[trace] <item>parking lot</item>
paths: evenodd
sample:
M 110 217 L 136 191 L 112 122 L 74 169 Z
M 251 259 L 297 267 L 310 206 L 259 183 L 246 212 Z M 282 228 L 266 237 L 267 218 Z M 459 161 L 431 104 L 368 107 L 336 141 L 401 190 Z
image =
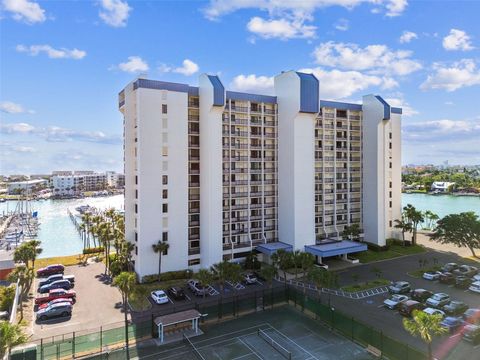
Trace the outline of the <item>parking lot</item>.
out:
M 413 289 L 422 288 L 432 291 L 433 293 L 442 292 L 450 295 L 451 300 L 459 300 L 465 302 L 471 308 L 480 308 L 480 294 L 449 285 L 410 276 L 408 272 L 419 269 L 419 259 L 427 259 L 432 266 L 435 258 L 439 265 L 449 262 L 455 262 L 461 264 L 467 263 L 461 258 L 454 255 L 431 251 L 426 253 L 364 265 L 357 266 L 343 271 L 339 274 L 340 278 L 340 285 L 352 284 L 352 274 L 358 274 L 360 282 L 375 279 L 373 268 L 377 268 L 381 270 L 383 278 L 394 281 L 408 281 Z M 323 302 L 330 302 L 331 306 L 346 314 L 351 316 L 383 332 L 388 335 L 405 342 L 420 349 L 426 350 L 425 344 L 420 339 L 412 337 L 404 330 L 402 322 L 403 317 L 395 310 L 390 310 L 384 307 L 383 302 L 390 295 L 382 294 L 359 300 L 355 300 L 334 296 L 323 295 Z M 438 358 L 463 359 L 477 359 L 480 351 L 480 345 L 475 346 L 462 340 L 460 334 L 449 334 L 433 341 L 433 345 Z
M 115 287 L 111 286 L 108 279 L 103 276 L 104 264 L 100 263 L 92 263 L 85 266 L 70 266 L 65 268 L 65 275 L 75 275 L 75 285 L 73 289 L 76 293 L 76 302 L 73 307 L 72 316 L 64 318 L 54 318 L 40 322 L 35 322 L 35 313 L 33 313 L 32 330 L 32 340 L 49 337 L 74 332 L 79 332 L 86 333 L 90 331 L 98 331 L 100 326 L 115 323 L 121 324 L 123 320 L 123 314 L 121 311 L 121 296 L 119 292 Z M 36 278 L 34 284 L 34 290 L 37 296 L 37 290 L 40 279 Z M 31 311 L 34 312 L 33 305 Z

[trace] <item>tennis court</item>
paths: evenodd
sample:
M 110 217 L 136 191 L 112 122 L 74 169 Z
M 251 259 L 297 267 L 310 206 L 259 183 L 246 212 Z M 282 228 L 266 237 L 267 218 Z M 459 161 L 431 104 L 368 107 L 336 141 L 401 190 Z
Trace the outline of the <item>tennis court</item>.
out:
M 295 360 L 346 359 L 369 359 L 373 358 L 366 350 L 343 337 L 332 332 L 321 324 L 289 306 L 284 306 L 273 310 L 270 310 L 202 328 L 206 334 L 193 338 L 184 338 L 183 342 L 168 346 L 160 347 L 150 353 L 138 349 L 138 354 L 141 359 L 188 360 L 192 359 L 243 360 L 256 360 L 260 359 L 277 360 L 291 359 Z

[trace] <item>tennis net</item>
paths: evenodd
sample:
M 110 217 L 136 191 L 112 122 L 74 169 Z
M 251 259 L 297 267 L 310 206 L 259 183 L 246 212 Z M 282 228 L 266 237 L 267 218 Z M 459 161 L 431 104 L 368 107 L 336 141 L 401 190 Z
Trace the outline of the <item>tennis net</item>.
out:
M 196 357 L 200 360 L 206 360 L 199 351 L 194 345 L 188 337 L 184 334 L 183 335 L 182 333 L 184 342 L 189 346 Z
M 284 357 L 289 360 L 293 359 L 292 358 L 291 352 L 289 351 L 272 338 L 264 331 L 262 329 L 258 329 L 258 336 L 261 338 L 271 346 L 279 353 Z

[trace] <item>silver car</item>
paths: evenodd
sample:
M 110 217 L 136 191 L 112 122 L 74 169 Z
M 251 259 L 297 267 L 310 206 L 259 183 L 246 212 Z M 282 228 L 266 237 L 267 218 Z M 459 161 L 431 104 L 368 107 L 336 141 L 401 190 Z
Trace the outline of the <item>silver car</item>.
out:
M 56 303 L 49 306 L 45 308 L 41 309 L 36 313 L 36 317 L 37 321 L 44 321 L 51 318 L 58 317 L 66 317 L 71 316 L 72 312 L 72 307 L 71 303 L 67 302 L 62 302 L 60 303 Z

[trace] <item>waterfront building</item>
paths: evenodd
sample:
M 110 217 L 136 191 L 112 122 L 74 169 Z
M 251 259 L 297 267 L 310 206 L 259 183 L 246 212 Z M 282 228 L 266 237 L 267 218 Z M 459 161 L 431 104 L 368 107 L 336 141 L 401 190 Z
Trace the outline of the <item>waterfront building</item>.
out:
M 454 182 L 433 182 L 431 186 L 431 191 L 442 192 L 446 192 L 450 191 L 455 184 Z
M 125 183 L 125 178 L 124 174 L 120 174 L 113 171 L 107 171 L 106 174 L 106 181 L 108 186 L 112 188 L 123 188 L 123 187 Z
M 105 190 L 107 185 L 107 175 L 104 173 L 96 173 L 92 171 L 61 171 L 61 172 L 52 172 L 52 178 L 53 194 L 58 196 L 73 195 L 85 191 L 96 191 Z
M 12 182 L 8 183 L 7 188 L 7 192 L 10 194 L 14 194 L 27 190 L 40 189 L 45 187 L 48 186 L 49 181 L 45 179 L 36 179 L 32 180 L 20 181 Z
M 401 143 L 400 139 L 401 109 L 392 107 L 379 96 L 365 95 L 361 104 L 326 101 L 319 99 L 319 81 L 312 75 L 288 70 L 275 78 L 275 96 L 226 91 L 219 77 L 204 74 L 199 77 L 199 87 L 140 78 L 127 85 L 119 94 L 119 108 L 124 117 L 125 239 L 135 245 L 134 258 L 136 272 L 140 277 L 158 272 L 158 255 L 153 252 L 152 245 L 164 240 L 171 245 L 162 258 L 162 271 L 207 267 L 224 259 L 233 260 L 244 258 L 251 250 L 257 250 L 267 257 L 279 249 L 307 251 L 315 255 L 318 263 L 322 263 L 324 258 L 365 250 L 366 244 L 352 241 L 341 241 L 345 227 L 356 224 L 361 228 L 361 240 L 381 246 L 385 245 L 386 238 L 399 236 L 393 227 L 393 220 L 401 217 Z

